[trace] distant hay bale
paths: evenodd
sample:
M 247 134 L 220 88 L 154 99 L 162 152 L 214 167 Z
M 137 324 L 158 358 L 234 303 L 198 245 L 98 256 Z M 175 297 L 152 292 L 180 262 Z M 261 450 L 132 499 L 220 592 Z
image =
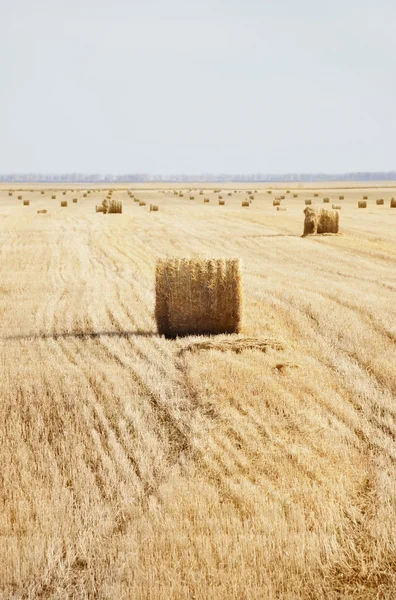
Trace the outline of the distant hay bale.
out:
M 8 195 L 8 196 L 12 196 L 13 194 L 13 192 L 9 192 Z
M 228 196 L 231 197 L 232 195 L 232 193 L 228 193 Z
M 272 190 L 267 190 L 267 194 L 272 194 Z
M 318 193 L 314 193 L 314 197 L 319 197 L 319 194 Z
M 225 200 L 219 199 L 218 202 L 219 205 L 221 206 L 225 205 Z
M 44 195 L 44 191 L 41 191 L 41 195 Z
M 284 200 L 285 198 L 285 196 L 283 195 L 279 197 L 281 198 L 279 199 Z
M 175 194 L 173 195 L 178 195 L 179 192 L 176 190 L 175 189 L 173 193 Z
M 298 194 L 293 194 L 293 197 L 296 198 L 298 197 Z
M 56 195 L 52 195 L 52 199 L 56 199 Z
M 332 207 L 333 210 L 340 210 L 342 209 L 341 205 L 337 205 L 333 204 Z
M 281 202 L 280 199 L 276 198 L 273 201 L 273 206 L 279 206 Z
M 83 193 L 83 197 L 87 198 L 85 197 L 87 197 L 87 193 Z
M 368 196 L 367 195 L 363 195 L 363 200 L 368 200 Z
M 107 213 L 110 214 L 121 214 L 122 212 L 122 202 L 120 201 L 115 200 L 111 200 L 108 207 Z
M 249 189 L 246 193 L 248 194 L 246 195 L 251 195 L 252 193 L 251 189 L 250 191 Z
M 220 195 L 219 194 L 218 199 L 222 199 L 223 197 L 224 196 Z
M 209 203 L 209 198 L 204 198 L 204 203 Z
M 77 198 L 73 198 L 72 202 L 75 203 L 79 202 L 78 201 L 78 199 Z
M 306 199 L 305 201 L 305 205 L 310 205 L 312 204 L 312 200 L 310 199 Z
M 365 201 L 358 201 L 358 208 L 367 208 L 367 202 Z
M 37 213 L 40 214 L 46 214 L 47 212 L 47 210 L 45 209 L 40 209 L 42 210 L 37 210 Z
M 183 193 L 179 193 L 179 197 L 184 197 L 184 194 Z
M 250 206 L 250 202 L 247 200 L 243 200 L 242 203 L 242 207 L 248 207 Z
M 158 205 L 156 205 L 150 204 L 150 212 L 157 212 L 159 209 Z
M 276 209 L 278 211 L 285 211 L 287 210 L 286 207 L 277 206 Z
M 254 195 L 250 195 L 249 198 L 250 200 L 254 200 Z
M 376 201 L 376 205 L 384 205 L 384 199 L 377 199 Z
M 30 200 L 23 200 L 23 206 L 29 206 L 30 204 Z
M 139 206 L 146 206 L 146 202 L 144 201 L 139 201 Z
M 396 198 L 391 198 L 390 203 L 390 208 L 396 208 Z
M 344 195 L 340 195 L 339 198 L 339 200 L 344 200 Z
M 220 193 L 221 191 L 221 189 L 214 189 L 214 193 Z
M 66 191 L 63 191 L 63 195 L 66 195 Z
M 336 211 L 312 207 L 307 207 L 304 211 L 305 216 L 303 237 L 309 235 L 313 235 L 327 233 L 338 233 L 339 225 L 339 213 Z
M 203 195 L 204 191 L 203 193 L 203 190 L 200 190 L 199 193 L 199 195 Z
M 20 196 L 22 195 L 18 196 L 18 200 L 22 200 L 22 196 Z
M 61 207 L 66 207 L 68 206 L 68 202 L 66 201 L 61 201 Z
M 106 212 L 104 206 L 102 205 L 96 205 L 96 212 L 104 213 Z
M 290 190 L 286 190 L 286 194 L 290 194 Z
M 326 197 L 324 198 L 323 199 L 323 203 L 329 203 L 330 201 L 331 200 L 327 197 Z
M 240 263 L 239 259 L 203 259 L 176 258 L 172 259 L 158 259 L 156 267 L 156 295 L 155 316 L 159 333 L 169 337 L 188 335 L 233 333 L 239 333 L 241 326 L 242 304 L 242 293 Z
M 190 195 L 190 200 L 194 200 L 194 196 Z
M 139 199 L 135 197 L 134 198 L 134 202 L 137 203 L 139 202 Z

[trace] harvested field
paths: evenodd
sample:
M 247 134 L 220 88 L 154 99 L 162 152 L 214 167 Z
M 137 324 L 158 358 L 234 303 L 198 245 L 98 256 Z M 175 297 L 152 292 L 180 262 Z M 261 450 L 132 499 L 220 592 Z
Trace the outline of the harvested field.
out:
M 220 208 L 212 186 L 204 185 L 210 204 L 189 201 L 188 185 L 159 194 L 163 186 L 115 186 L 111 199 L 123 203 L 123 213 L 113 217 L 94 214 L 108 190 L 94 190 L 66 211 L 50 198 L 66 187 L 36 188 L 29 194 L 31 209 L 23 209 L 16 196 L 25 192 L 22 185 L 0 187 L 0 407 L 1 510 L 0 515 L 0 598 L 7 600 L 63 599 L 210 600 L 370 600 L 396 597 L 396 507 L 394 490 L 396 477 L 396 278 L 396 211 L 389 205 L 396 186 L 306 186 L 289 183 L 285 212 L 276 212 L 266 186 L 259 184 L 249 211 L 241 210 L 241 195 L 235 194 Z M 243 328 L 239 334 L 168 339 L 159 335 L 154 317 L 156 259 L 188 256 L 241 258 L 244 295 Z M 330 198 L 333 205 L 343 195 L 340 235 L 302 238 L 305 202 L 317 193 Z M 126 187 L 148 205 L 161 204 L 155 218 L 127 197 Z M 366 210 L 356 209 L 363 193 L 373 199 Z M 271 183 L 274 197 L 286 189 Z M 224 196 L 236 183 L 221 185 Z M 376 206 L 374 197 L 384 198 L 384 206 Z M 244 193 L 253 184 L 236 186 Z

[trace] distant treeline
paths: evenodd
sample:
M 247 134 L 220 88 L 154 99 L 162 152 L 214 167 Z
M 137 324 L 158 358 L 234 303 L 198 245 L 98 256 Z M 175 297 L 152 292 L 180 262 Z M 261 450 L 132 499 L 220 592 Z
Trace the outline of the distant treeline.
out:
M 287 182 L 315 182 L 346 181 L 396 181 L 396 171 L 388 171 L 386 172 L 357 172 L 332 174 L 326 173 L 311 173 L 263 174 L 259 173 L 253 174 L 206 174 L 184 175 L 156 175 L 142 174 L 108 175 L 75 173 L 69 174 L 6 174 L 0 175 L 0 182 L 37 183 L 116 183 L 124 182 L 139 183 L 149 182 L 154 183 L 158 182 L 171 183 L 208 182 L 262 182 L 266 183 Z

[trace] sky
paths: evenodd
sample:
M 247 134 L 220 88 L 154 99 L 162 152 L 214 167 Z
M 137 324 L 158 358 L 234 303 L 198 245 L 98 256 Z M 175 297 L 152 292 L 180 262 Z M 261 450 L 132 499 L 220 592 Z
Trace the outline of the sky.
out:
M 396 0 L 157 0 L 0 0 L 0 173 L 158 173 L 276 173 L 321 172 L 334 173 L 396 169 Z

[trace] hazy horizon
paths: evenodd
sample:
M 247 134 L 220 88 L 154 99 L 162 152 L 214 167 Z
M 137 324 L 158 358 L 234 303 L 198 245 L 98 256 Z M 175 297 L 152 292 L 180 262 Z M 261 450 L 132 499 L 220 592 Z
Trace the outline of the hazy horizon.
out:
M 3 0 L 0 9 L 3 26 L 0 47 L 2 90 L 0 97 L 0 124 L 1 130 L 0 173 L 160 173 L 167 176 L 177 173 L 338 173 L 394 170 L 393 139 L 396 132 L 396 119 L 393 101 L 396 88 L 394 76 L 396 6 L 388 0 L 373 2 L 352 0 L 318 6 L 313 0 L 268 2 L 215 0 L 187 6 L 181 1 L 136 2 L 97 0 L 41 1 Z

